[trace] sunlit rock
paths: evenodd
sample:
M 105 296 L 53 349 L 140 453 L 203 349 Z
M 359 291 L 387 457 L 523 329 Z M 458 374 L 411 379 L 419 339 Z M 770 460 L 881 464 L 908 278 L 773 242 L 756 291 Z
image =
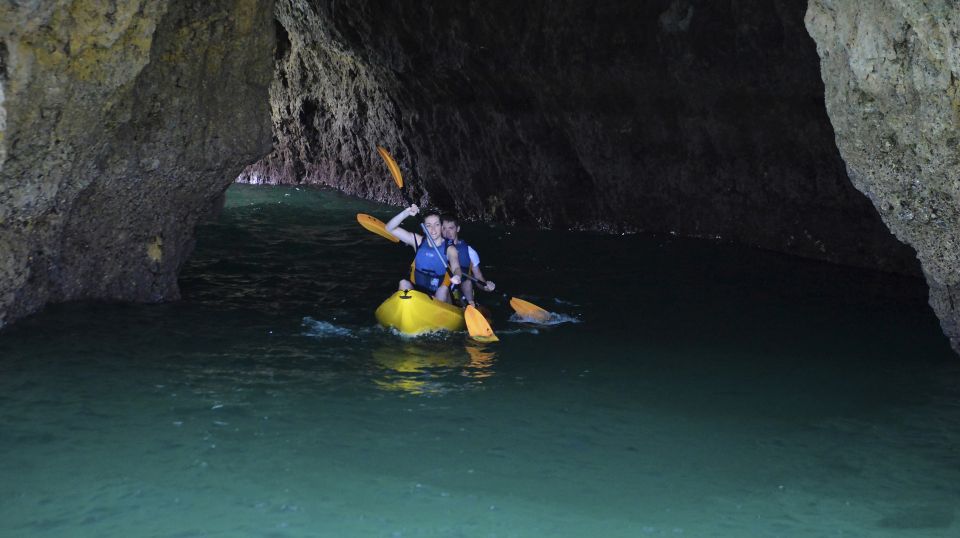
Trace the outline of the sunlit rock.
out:
M 955 2 L 908 0 L 811 0 L 805 23 L 817 43 L 826 90 L 826 106 L 836 132 L 836 140 L 853 184 L 870 198 L 892 233 L 915 249 L 930 288 L 930 301 L 954 347 L 960 353 L 960 81 L 960 9 Z
M 0 326 L 49 302 L 86 298 L 157 302 L 178 297 L 177 272 L 192 247 L 194 224 L 243 167 L 269 151 L 270 135 L 267 89 L 272 75 L 274 36 L 271 0 L 192 2 L 183 0 L 3 2 L 0 6 Z

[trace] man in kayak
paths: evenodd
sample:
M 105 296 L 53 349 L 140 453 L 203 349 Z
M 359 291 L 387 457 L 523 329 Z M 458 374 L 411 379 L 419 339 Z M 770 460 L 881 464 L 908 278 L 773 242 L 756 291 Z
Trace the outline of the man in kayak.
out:
M 492 291 L 496 288 L 493 282 L 485 279 L 480 269 L 480 261 L 479 256 L 473 247 L 459 237 L 460 227 L 457 217 L 450 215 L 443 215 L 441 219 L 442 227 L 442 234 L 448 244 L 456 248 L 461 272 L 471 276 L 486 284 L 480 284 L 485 291 Z M 474 299 L 474 291 L 473 280 L 464 277 L 459 286 L 464 300 L 468 304 L 476 306 Z
M 445 302 L 450 302 L 450 284 L 460 284 L 461 272 L 457 250 L 454 246 L 448 245 L 442 236 L 440 215 L 436 212 L 427 212 L 423 221 L 428 237 L 399 228 L 400 223 L 408 216 L 416 216 L 420 209 L 414 204 L 397 214 L 385 225 L 385 229 L 403 242 L 413 247 L 416 253 L 412 267 L 410 280 L 400 280 L 399 290 L 415 289 Z M 438 252 L 446 255 L 449 272 L 445 269 L 443 259 L 438 256 Z

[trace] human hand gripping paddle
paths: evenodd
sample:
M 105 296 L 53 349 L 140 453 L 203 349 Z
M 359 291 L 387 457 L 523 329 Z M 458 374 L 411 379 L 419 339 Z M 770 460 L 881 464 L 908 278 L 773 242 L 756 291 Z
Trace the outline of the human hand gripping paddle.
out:
M 551 314 L 546 310 L 534 304 L 512 296 L 509 304 L 520 317 L 540 323 L 544 323 L 551 318 Z M 412 204 L 408 196 L 403 189 L 403 179 L 398 165 L 386 149 L 377 145 L 377 151 L 385 162 L 395 182 L 400 189 L 406 201 Z M 393 236 L 386 230 L 384 224 L 375 218 L 368 215 L 358 214 L 358 221 L 368 230 L 389 239 Z M 485 289 L 488 283 L 465 273 L 465 277 L 479 284 Z

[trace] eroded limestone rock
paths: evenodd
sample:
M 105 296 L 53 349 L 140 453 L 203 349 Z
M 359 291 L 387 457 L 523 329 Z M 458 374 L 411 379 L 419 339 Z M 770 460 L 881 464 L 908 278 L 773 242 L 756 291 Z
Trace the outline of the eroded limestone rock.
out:
M 826 105 L 851 181 L 868 196 L 893 234 L 915 249 L 930 288 L 930 302 L 955 350 L 960 352 L 960 150 L 960 5 L 950 0 L 810 0 L 805 24 L 817 43 L 826 90 Z
M 217 0 L 209 2 L 151 0 L 107 1 L 61 0 L 0 3 L 0 325 L 34 311 L 46 303 L 85 298 L 150 301 L 176 298 L 176 272 L 191 249 L 194 223 L 244 167 L 270 150 L 270 131 L 267 89 L 272 77 L 274 36 L 272 0 Z
M 696 2 L 681 0 L 594 3 L 575 0 L 397 3 L 358 0 L 343 3 L 277 0 L 278 21 L 283 28 L 271 98 L 276 142 L 273 155 L 247 170 L 242 179 L 255 182 L 324 184 L 376 200 L 403 203 L 374 149 L 379 143 L 394 152 L 416 199 L 458 211 L 467 217 L 556 228 L 640 230 L 725 239 L 834 262 L 920 274 L 913 251 L 893 239 L 866 198 L 849 184 L 825 110 L 815 47 L 803 25 L 806 1 Z

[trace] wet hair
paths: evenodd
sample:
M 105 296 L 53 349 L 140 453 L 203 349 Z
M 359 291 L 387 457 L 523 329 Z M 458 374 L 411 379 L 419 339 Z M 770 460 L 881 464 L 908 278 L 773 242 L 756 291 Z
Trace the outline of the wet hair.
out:
M 446 222 L 452 222 L 455 226 L 459 226 L 459 220 L 457 216 L 451 213 L 445 213 L 440 216 L 441 219 L 441 223 Z

